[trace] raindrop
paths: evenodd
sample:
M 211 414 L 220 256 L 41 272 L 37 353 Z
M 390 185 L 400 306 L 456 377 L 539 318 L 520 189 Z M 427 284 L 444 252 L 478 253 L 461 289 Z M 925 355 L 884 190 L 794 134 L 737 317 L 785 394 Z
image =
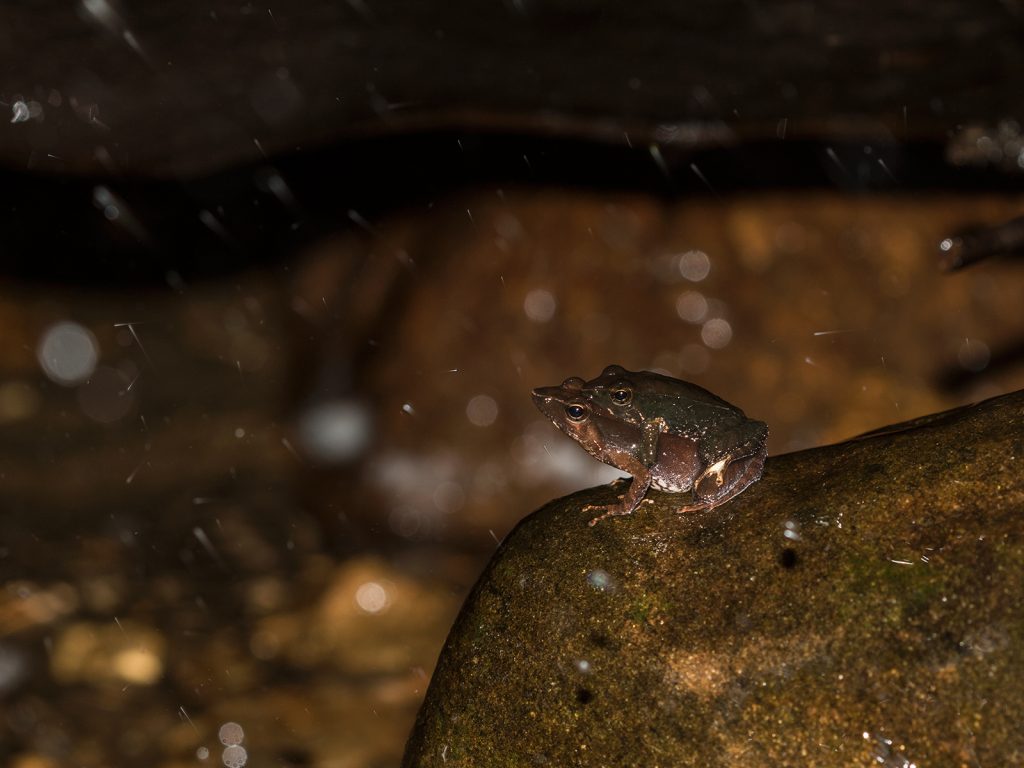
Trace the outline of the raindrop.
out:
M 298 427 L 301 442 L 306 451 L 315 459 L 327 462 L 342 462 L 354 459 L 364 451 L 370 441 L 371 415 L 364 404 L 355 400 L 337 400 L 316 405 L 306 410 L 301 416 Z
M 525 298 L 523 305 L 524 311 L 528 318 L 533 321 L 539 323 L 545 323 L 551 320 L 555 312 L 557 305 L 556 299 L 550 291 L 543 289 L 536 289 L 529 292 Z
M 371 581 L 363 583 L 359 586 L 356 592 L 355 599 L 360 609 L 368 613 L 374 614 L 379 613 L 388 607 L 390 603 L 390 599 L 386 589 L 377 582 Z
M 227 242 L 231 242 L 231 237 L 227 231 L 221 223 L 211 211 L 204 209 L 197 214 L 199 219 L 208 229 L 219 237 Z
M 701 332 L 701 337 L 705 345 L 713 349 L 721 349 L 727 346 L 731 340 L 732 336 L 732 330 L 730 324 L 725 320 L 721 318 L 713 318 L 704 323 Z
M 246 765 L 248 757 L 246 751 L 242 746 L 234 745 L 226 748 L 223 752 L 222 757 L 222 761 L 226 768 L 242 768 Z
M 867 741 L 872 742 L 875 763 L 882 765 L 886 768 L 916 768 L 916 763 L 913 762 L 902 753 L 902 745 L 896 746 L 893 740 L 879 735 L 873 735 L 865 731 L 861 736 Z
M 707 315 L 708 309 L 708 303 L 706 298 L 700 292 L 694 291 L 686 291 L 679 296 L 676 303 L 676 310 L 679 317 L 686 322 L 695 323 L 701 323 Z
M 197 759 L 204 761 L 208 759 L 209 755 L 209 749 L 204 746 L 199 746 L 196 751 L 196 755 Z
M 684 278 L 693 282 L 699 282 L 705 279 L 708 275 L 710 271 L 710 260 L 707 254 L 699 250 L 691 250 L 684 253 L 680 256 L 679 267 L 680 273 Z
M 797 522 L 788 519 L 784 524 L 783 536 L 790 540 L 797 541 L 801 539 L 798 529 Z
M 231 746 L 241 744 L 244 739 L 244 730 L 241 725 L 235 722 L 227 722 L 222 724 L 218 732 L 218 737 L 221 743 L 227 746 Z
M 656 143 L 651 143 L 648 147 L 649 153 L 662 174 L 668 179 L 671 179 L 671 174 L 669 170 L 668 165 L 659 147 Z
M 77 384 L 89 378 L 95 369 L 99 357 L 98 343 L 91 332 L 79 324 L 69 321 L 62 321 L 48 328 L 44 333 L 37 350 L 37 358 L 47 376 L 57 383 L 68 386 Z
M 93 202 L 96 207 L 102 211 L 105 218 L 110 221 L 115 221 L 120 215 L 120 209 L 117 203 L 117 199 L 108 187 L 100 185 L 93 189 Z
M 604 591 L 611 587 L 611 578 L 606 571 L 599 569 L 595 569 L 587 573 L 587 580 L 591 587 L 599 591 Z
M 482 394 L 474 397 L 468 402 L 466 409 L 466 415 L 470 422 L 476 426 L 483 427 L 489 426 L 494 423 L 497 417 L 499 410 L 498 406 L 494 399 L 487 395 Z
M 23 100 L 17 100 L 12 105 L 12 117 L 10 121 L 12 124 L 24 122 L 28 120 L 30 116 L 29 106 Z
M 296 200 L 290 188 L 281 175 L 274 170 L 270 170 L 263 179 L 266 188 L 283 204 L 290 209 L 296 207 Z
M 119 25 L 119 18 L 116 12 L 107 0 L 82 0 L 82 5 L 84 9 L 100 23 L 112 31 Z

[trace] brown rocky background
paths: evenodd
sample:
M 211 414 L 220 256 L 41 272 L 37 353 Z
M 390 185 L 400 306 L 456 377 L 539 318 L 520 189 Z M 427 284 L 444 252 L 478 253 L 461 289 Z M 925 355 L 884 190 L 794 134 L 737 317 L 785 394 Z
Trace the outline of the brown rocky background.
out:
M 0 98 L 11 119 L 0 122 L 4 246 L 0 302 L 0 761 L 23 768 L 69 765 L 232 765 L 246 749 L 250 765 L 396 766 L 443 640 L 467 590 L 517 520 L 559 494 L 614 479 L 533 412 L 527 390 L 615 363 L 691 378 L 770 423 L 776 455 L 1023 387 L 1022 262 L 1010 252 L 953 274 L 939 271 L 940 241 L 966 226 L 998 226 L 1020 214 L 1017 19 L 1009 7 L 946 6 L 880 18 L 877 8 L 631 4 L 600 9 L 512 2 L 488 8 L 361 3 L 120 5 L 98 2 L 13 4 L 3 10 Z M 87 376 L 61 384 L 40 351 L 54 337 L 96 356 Z M 60 322 L 74 322 L 73 335 L 50 335 Z

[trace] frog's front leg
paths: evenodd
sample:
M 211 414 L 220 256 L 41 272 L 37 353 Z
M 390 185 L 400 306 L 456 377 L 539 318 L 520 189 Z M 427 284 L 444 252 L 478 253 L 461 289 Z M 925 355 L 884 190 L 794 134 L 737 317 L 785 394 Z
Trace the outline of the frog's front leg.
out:
M 615 465 L 628 472 L 633 476 L 632 483 L 618 504 L 598 505 L 587 505 L 583 508 L 584 512 L 597 510 L 603 513 L 589 521 L 589 526 L 594 526 L 600 521 L 608 517 L 631 514 L 641 503 L 652 482 L 652 473 L 638 461 L 630 457 L 622 457 Z

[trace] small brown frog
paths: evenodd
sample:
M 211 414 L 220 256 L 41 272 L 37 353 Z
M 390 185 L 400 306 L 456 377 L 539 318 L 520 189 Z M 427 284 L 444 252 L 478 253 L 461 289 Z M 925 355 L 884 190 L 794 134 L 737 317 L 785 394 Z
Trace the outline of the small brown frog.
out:
M 649 372 L 630 372 L 618 366 L 610 366 L 598 377 L 588 382 L 574 376 L 558 386 L 534 389 L 533 402 L 558 427 L 598 460 L 631 474 L 635 479 L 619 504 L 588 507 L 604 511 L 590 525 L 608 516 L 630 514 L 640 505 L 649 487 L 675 493 L 691 492 L 692 502 L 678 509 L 679 513 L 709 509 L 728 501 L 760 478 L 766 456 L 767 424 L 747 418 L 739 409 L 694 384 Z

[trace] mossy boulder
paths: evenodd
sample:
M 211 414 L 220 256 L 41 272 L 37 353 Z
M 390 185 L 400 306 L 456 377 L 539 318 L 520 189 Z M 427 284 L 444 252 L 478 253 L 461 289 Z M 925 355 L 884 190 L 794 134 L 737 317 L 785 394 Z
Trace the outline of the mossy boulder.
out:
M 587 527 L 586 504 L 607 502 L 623 489 L 595 488 L 552 502 L 523 521 L 501 546 L 472 592 L 446 643 L 405 754 L 404 766 L 646 766 L 955 766 L 1024 765 L 1024 391 L 883 430 L 841 444 L 772 458 L 761 481 L 718 510 L 677 515 L 678 497 L 657 493 L 634 514 Z

